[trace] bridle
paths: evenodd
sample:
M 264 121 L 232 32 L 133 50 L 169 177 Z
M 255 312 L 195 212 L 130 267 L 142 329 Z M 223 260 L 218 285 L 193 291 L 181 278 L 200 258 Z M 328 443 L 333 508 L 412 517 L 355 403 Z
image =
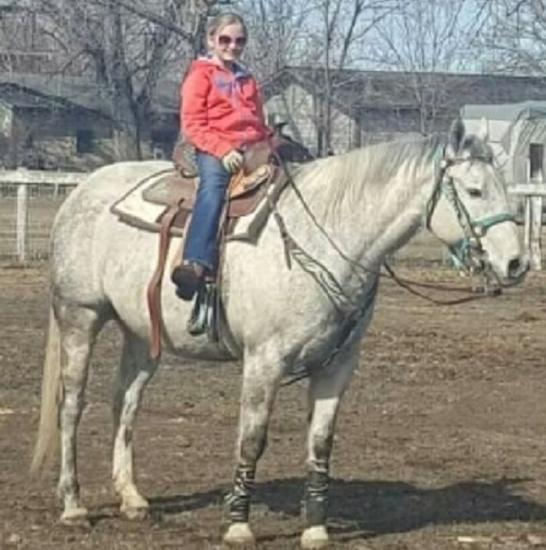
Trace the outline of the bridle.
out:
M 501 223 L 515 221 L 514 216 L 508 212 L 486 217 L 478 220 L 473 219 L 457 191 L 454 180 L 449 174 L 449 170 L 452 166 L 477 160 L 486 163 L 492 162 L 487 157 L 453 158 L 446 156 L 446 145 L 436 150 L 435 175 L 432 194 L 426 205 L 425 226 L 432 232 L 431 224 L 432 218 L 441 197 L 444 197 L 454 210 L 464 235 L 459 242 L 447 247 L 458 260 L 465 271 L 471 275 L 480 275 L 484 277 L 483 293 L 478 296 L 472 291 L 471 295 L 459 299 L 444 301 L 435 300 L 413 289 L 414 286 L 469 293 L 469 289 L 440 287 L 434 284 L 412 282 L 398 277 L 385 261 L 386 274 L 372 269 L 348 257 L 329 236 L 315 218 L 296 185 L 287 167 L 281 160 L 280 164 L 284 170 L 292 189 L 317 228 L 326 238 L 330 244 L 351 267 L 358 279 L 370 275 L 377 277 L 387 276 L 409 291 L 437 305 L 449 305 L 461 303 L 496 294 L 503 288 L 511 285 L 502 283 L 487 259 L 487 253 L 482 244 L 482 239 L 490 228 Z M 291 268 L 291 256 L 295 259 L 303 269 L 311 274 L 340 310 L 350 310 L 354 306 L 337 281 L 325 266 L 307 253 L 288 232 L 282 218 L 273 204 L 271 209 L 280 231 L 284 246 L 287 265 Z
M 432 194 L 427 206 L 425 222 L 427 229 L 433 232 L 431 226 L 432 218 L 441 197 L 445 198 L 449 205 L 453 208 L 464 235 L 462 239 L 453 245 L 448 245 L 451 254 L 457 259 L 464 271 L 470 274 L 480 273 L 484 276 L 486 284 L 490 284 L 494 280 L 496 285 L 500 285 L 498 278 L 487 259 L 487 254 L 482 244 L 482 239 L 492 227 L 505 222 L 515 222 L 514 216 L 507 212 L 494 215 L 479 219 L 473 219 L 469 213 L 457 190 L 453 178 L 448 174 L 451 166 L 477 160 L 486 163 L 491 162 L 485 157 L 474 157 L 466 159 L 459 159 L 445 158 L 445 147 L 442 152 Z
M 315 258 L 310 255 L 288 234 L 283 220 L 273 204 L 272 212 L 279 227 L 285 250 L 285 258 L 290 269 L 292 256 L 301 267 L 314 278 L 343 317 L 337 342 L 321 367 L 326 368 L 332 363 L 347 341 L 353 334 L 360 321 L 369 311 L 375 300 L 379 278 L 385 274 L 370 269 L 346 256 L 333 241 L 316 220 L 307 205 L 286 166 L 281 162 L 293 190 L 313 222 L 334 248 L 348 263 L 355 274 L 359 277 L 370 275 L 374 277 L 370 288 L 360 303 L 356 304 L 344 291 L 331 272 Z M 491 266 L 486 260 L 486 252 L 482 245 L 482 239 L 490 228 L 498 224 L 514 220 L 514 216 L 508 213 L 504 213 L 477 220 L 473 220 L 458 193 L 453 179 L 448 173 L 451 166 L 473 160 L 489 161 L 485 158 L 459 159 L 446 158 L 444 147 L 437 168 L 432 194 L 428 202 L 425 220 L 426 226 L 431 231 L 431 219 L 442 195 L 454 209 L 464 236 L 456 245 L 449 247 L 467 271 L 473 274 L 479 270 L 484 276 L 488 285 L 493 278 L 499 290 L 501 285 Z M 415 285 L 398 277 L 390 267 L 385 263 L 387 275 L 401 286 L 411 292 L 437 305 L 452 305 L 484 298 L 486 294 L 472 295 L 449 301 L 438 301 L 415 290 L 412 286 L 439 288 L 426 283 Z M 306 365 L 300 365 L 282 385 L 289 385 L 310 375 Z M 448 289 L 459 291 L 463 289 Z

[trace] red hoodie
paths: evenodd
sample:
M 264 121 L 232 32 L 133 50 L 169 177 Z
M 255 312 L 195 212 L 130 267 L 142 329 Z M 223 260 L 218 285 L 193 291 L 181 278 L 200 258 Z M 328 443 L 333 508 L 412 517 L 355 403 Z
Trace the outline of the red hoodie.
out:
M 237 64 L 234 73 L 220 66 L 211 59 L 201 58 L 192 62 L 181 89 L 181 127 L 185 138 L 199 150 L 221 158 L 234 148 L 243 148 L 248 145 L 265 139 L 271 134 L 264 120 L 263 108 L 256 81 L 244 67 Z

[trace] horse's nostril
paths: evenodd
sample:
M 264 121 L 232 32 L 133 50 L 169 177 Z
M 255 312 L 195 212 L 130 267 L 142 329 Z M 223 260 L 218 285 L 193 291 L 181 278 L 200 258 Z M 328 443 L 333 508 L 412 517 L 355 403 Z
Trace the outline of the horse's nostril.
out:
M 523 264 L 518 257 L 509 261 L 508 266 L 508 276 L 511 278 L 516 278 L 523 274 L 526 270 Z

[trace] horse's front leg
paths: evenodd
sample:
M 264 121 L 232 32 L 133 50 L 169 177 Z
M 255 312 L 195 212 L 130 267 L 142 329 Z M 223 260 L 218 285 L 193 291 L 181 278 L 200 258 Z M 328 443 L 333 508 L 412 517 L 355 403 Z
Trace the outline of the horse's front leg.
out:
M 315 549 L 322 548 L 329 543 L 328 533 L 326 528 L 328 508 L 329 466 L 337 415 L 342 396 L 358 363 L 358 356 L 360 337 L 338 355 L 335 360 L 324 370 L 318 371 L 312 375 L 309 388 L 309 424 L 308 443 L 307 480 L 304 500 L 306 527 L 301 538 L 301 546 L 305 549 Z
M 144 389 L 157 368 L 157 361 L 151 360 L 149 347 L 146 342 L 126 330 L 124 334 L 123 349 L 114 393 L 113 412 L 114 428 L 113 469 L 112 473 L 115 491 L 121 498 L 121 512 L 130 519 L 142 519 L 147 513 L 149 505 L 145 498 L 138 492 L 135 482 L 133 470 L 133 429 L 135 420 Z
M 224 537 L 224 543 L 231 545 L 243 545 L 254 544 L 255 539 L 249 525 L 250 502 L 254 487 L 254 482 L 257 464 L 266 447 L 268 426 L 276 395 L 283 375 L 284 365 L 283 360 L 273 359 L 265 354 L 256 353 L 250 357 L 245 356 L 243 376 L 237 449 L 237 463 L 233 488 L 227 499 L 228 513 L 231 524 Z

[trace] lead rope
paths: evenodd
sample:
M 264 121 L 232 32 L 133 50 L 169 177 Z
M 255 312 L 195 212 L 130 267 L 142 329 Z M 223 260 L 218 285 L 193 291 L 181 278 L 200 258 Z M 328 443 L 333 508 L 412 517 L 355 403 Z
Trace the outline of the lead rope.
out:
M 440 300 L 432 298 L 411 287 L 418 287 L 451 292 L 469 293 L 468 288 L 444 286 L 404 279 L 396 275 L 394 271 L 387 262 L 382 263 L 387 274 L 366 267 L 348 257 L 337 245 L 315 218 L 297 187 L 287 166 L 274 150 L 273 155 L 283 170 L 291 186 L 304 209 L 314 224 L 340 256 L 352 267 L 352 271 L 361 283 L 365 283 L 361 277 L 368 275 L 379 277 L 388 277 L 409 292 L 436 305 L 454 305 L 483 298 L 490 297 L 489 293 L 477 295 L 473 293 L 469 296 L 453 300 Z M 306 253 L 304 249 L 291 237 L 282 218 L 274 204 L 271 208 L 280 231 L 284 247 L 284 252 L 287 264 L 291 269 L 290 255 L 298 251 L 317 265 L 322 265 Z M 435 178 L 435 184 L 431 198 L 427 206 L 427 212 L 425 216 L 426 227 L 430 227 L 430 219 L 442 192 L 441 185 L 447 169 L 449 165 L 449 161 L 443 161 L 438 164 L 439 168 Z M 334 277 L 324 268 L 330 277 Z M 336 287 L 341 288 L 336 280 Z

